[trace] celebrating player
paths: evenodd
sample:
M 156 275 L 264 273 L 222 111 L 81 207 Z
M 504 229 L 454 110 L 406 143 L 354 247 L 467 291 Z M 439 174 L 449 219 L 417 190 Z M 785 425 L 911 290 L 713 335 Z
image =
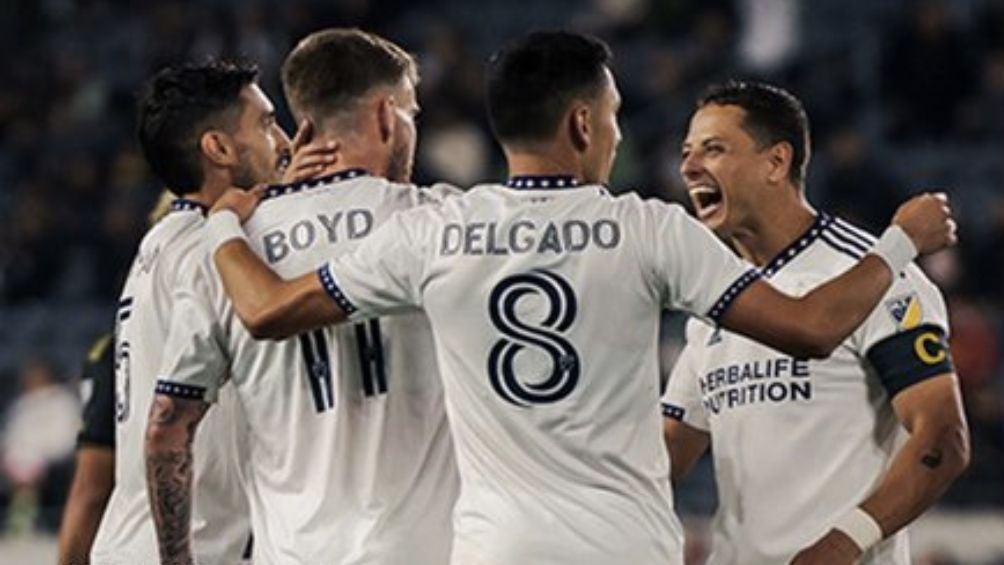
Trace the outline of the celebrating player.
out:
M 825 355 L 861 322 L 916 251 L 940 249 L 954 238 L 943 202 L 929 194 L 905 205 L 875 251 L 842 277 L 797 300 L 777 292 L 678 206 L 628 196 L 612 197 L 605 189 L 620 136 L 616 115 L 621 100 L 609 67 L 610 51 L 599 40 L 566 32 L 537 32 L 517 40 L 494 57 L 488 69 L 487 91 L 490 120 L 509 161 L 509 181 L 473 187 L 463 196 L 396 215 L 348 255 L 338 257 L 314 273 L 285 282 L 252 252 L 239 223 L 255 206 L 257 195 L 231 191 L 218 202 L 208 224 L 216 264 L 238 315 L 258 337 L 287 335 L 322 325 L 423 308 L 433 328 L 462 481 L 456 512 L 453 564 L 578 563 L 682 563 L 680 526 L 672 511 L 667 462 L 657 410 L 659 379 L 656 352 L 658 321 L 662 307 L 683 309 L 799 354 Z
M 255 541 L 254 560 L 266 563 L 395 563 L 442 565 L 448 562 L 452 535 L 451 513 L 459 486 L 428 322 L 420 313 L 364 322 L 351 327 L 318 329 L 280 342 L 256 342 L 236 319 L 207 255 L 205 263 L 182 281 L 175 318 L 157 386 L 157 408 L 151 416 L 151 450 L 156 452 L 160 442 L 184 445 L 211 404 L 235 389 L 249 428 L 248 479 Z M 283 83 L 293 114 L 306 125 L 297 137 L 306 140 L 312 130 L 315 144 L 338 145 L 338 160 L 327 159 L 311 181 L 270 187 L 263 203 L 247 226 L 255 251 L 285 277 L 311 272 L 326 258 L 350 252 L 393 213 L 437 198 L 433 191 L 399 183 L 410 179 L 415 143 L 417 66 L 412 57 L 390 41 L 358 30 L 326 30 L 309 35 L 289 55 L 283 67 Z M 172 537 L 185 535 L 188 523 L 171 523 Z M 167 491 L 172 485 L 166 480 L 155 487 Z
M 710 562 L 754 564 L 795 563 L 856 563 L 910 564 L 905 526 L 933 503 L 968 464 L 968 433 L 947 341 L 948 326 L 945 305 L 937 288 L 912 264 L 902 272 L 863 325 L 823 361 L 794 357 L 695 319 L 687 325 L 687 345 L 676 364 L 664 399 L 665 433 L 675 479 L 685 474 L 711 443 L 720 503 L 715 520 Z M 764 84 L 733 82 L 712 87 L 699 103 L 684 144 L 681 169 L 699 218 L 726 239 L 776 287 L 795 296 L 852 268 L 874 244 L 874 237 L 841 219 L 813 209 L 805 198 L 804 181 L 810 150 L 807 118 L 800 102 L 785 90 Z
M 205 212 L 227 186 L 249 186 L 277 178 L 280 155 L 289 141 L 275 123 L 271 103 L 255 82 L 256 69 L 219 62 L 165 69 L 150 80 L 140 104 L 139 139 L 149 165 L 178 196 L 170 213 L 150 230 L 141 243 L 119 302 L 115 340 L 116 397 L 115 486 L 91 553 L 93 563 L 128 564 L 159 562 L 154 524 L 183 518 L 174 513 L 176 500 L 156 491 L 149 500 L 143 462 L 144 434 L 153 396 L 154 384 L 170 322 L 173 290 L 182 275 L 192 269 L 191 259 L 204 255 L 200 237 Z M 195 480 L 197 494 L 193 514 L 194 555 L 200 562 L 239 562 L 250 532 L 247 501 L 242 488 L 239 420 L 229 407 L 216 413 L 194 445 L 201 456 L 193 472 L 177 450 L 164 450 L 153 455 L 153 476 L 170 481 Z M 182 544 L 182 540 L 161 540 L 162 549 Z M 160 418 L 171 419 L 171 414 L 157 412 Z M 176 562 L 165 552 L 163 562 Z

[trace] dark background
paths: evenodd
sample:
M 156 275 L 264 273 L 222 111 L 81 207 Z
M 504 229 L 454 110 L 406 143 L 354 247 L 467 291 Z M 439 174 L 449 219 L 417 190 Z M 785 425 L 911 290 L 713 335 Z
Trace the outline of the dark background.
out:
M 28 366 L 47 365 L 56 382 L 72 383 L 89 342 L 111 327 L 115 298 L 160 187 L 146 169 L 133 138 L 135 95 L 144 78 L 164 64 L 214 55 L 239 56 L 260 64 L 263 86 L 279 108 L 282 124 L 292 127 L 278 83 L 278 65 L 299 38 L 321 27 L 355 25 L 384 35 L 416 54 L 421 65 L 418 182 L 444 180 L 466 185 L 505 177 L 501 154 L 487 130 L 482 103 L 482 64 L 504 41 L 530 29 L 565 27 L 594 33 L 611 42 L 624 103 L 621 120 L 624 136 L 612 185 L 649 196 L 683 201 L 677 172 L 679 144 L 695 97 L 709 82 L 733 77 L 765 79 L 790 89 L 805 102 L 812 124 L 814 146 L 807 191 L 814 204 L 880 232 L 900 200 L 919 190 L 940 187 L 951 193 L 961 227 L 960 246 L 925 260 L 925 268 L 946 294 L 952 321 L 952 345 L 972 429 L 973 466 L 943 499 L 945 510 L 1000 515 L 1004 505 L 1004 427 L 1001 384 L 1001 313 L 1004 258 L 1004 2 L 987 0 L 928 2 L 797 0 L 556 0 L 528 3 L 499 0 L 385 1 L 237 0 L 139 2 L 84 0 L 0 1 L 0 201 L 0 410 L 16 398 Z M 714 507 L 706 473 L 683 488 L 679 501 L 686 514 L 704 515 Z M 667 360 L 680 344 L 672 322 L 664 342 Z

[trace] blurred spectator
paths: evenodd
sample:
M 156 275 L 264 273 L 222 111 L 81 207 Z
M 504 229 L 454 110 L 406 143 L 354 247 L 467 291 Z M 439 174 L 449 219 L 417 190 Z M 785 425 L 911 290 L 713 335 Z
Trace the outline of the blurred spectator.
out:
M 822 187 L 831 211 L 875 233 L 879 233 L 889 222 L 901 198 L 898 183 L 875 156 L 868 146 L 868 142 L 855 128 L 843 128 L 824 143 L 828 171 Z
M 951 17 L 944 3 L 936 0 L 924 0 L 916 3 L 906 22 L 890 30 L 882 61 L 882 84 L 889 131 L 894 138 L 915 141 L 934 141 L 955 131 L 963 101 L 972 95 L 976 74 L 973 46 L 967 39 L 967 35 Z
M 447 180 L 461 186 L 465 187 L 489 180 L 494 180 L 485 176 L 490 161 L 489 154 L 493 149 L 481 131 L 474 124 L 446 115 L 439 116 L 445 123 L 440 123 L 423 136 L 419 148 L 419 165 L 429 178 Z
M 759 72 L 770 72 L 780 68 L 792 60 L 799 47 L 801 29 L 799 25 L 799 11 L 800 3 L 796 0 L 744 0 L 741 4 L 744 24 L 740 46 L 740 55 L 745 68 Z
M 8 530 L 18 531 L 30 526 L 37 519 L 40 526 L 49 531 L 58 530 L 58 519 L 65 496 L 65 490 L 71 467 L 76 435 L 80 423 L 79 408 L 76 397 L 68 388 L 57 380 L 51 366 L 43 360 L 35 359 L 25 364 L 20 375 L 21 392 L 9 409 L 2 437 L 2 470 L 12 489 L 13 495 L 6 521 Z

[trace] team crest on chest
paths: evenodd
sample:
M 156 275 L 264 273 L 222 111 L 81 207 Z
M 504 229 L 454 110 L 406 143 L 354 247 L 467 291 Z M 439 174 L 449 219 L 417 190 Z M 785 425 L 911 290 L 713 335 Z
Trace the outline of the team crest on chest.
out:
M 919 325 L 923 317 L 922 308 L 919 300 L 915 292 L 910 294 L 898 297 L 888 301 L 885 304 L 887 311 L 897 325 L 898 329 L 903 330 L 911 329 Z

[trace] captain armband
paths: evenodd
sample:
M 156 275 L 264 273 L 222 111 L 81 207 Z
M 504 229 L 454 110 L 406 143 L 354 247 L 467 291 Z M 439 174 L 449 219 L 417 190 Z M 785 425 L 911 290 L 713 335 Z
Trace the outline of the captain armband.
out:
M 944 329 L 932 324 L 925 324 L 889 337 L 872 346 L 866 356 L 875 369 L 882 384 L 891 399 L 902 390 L 922 381 L 946 373 L 955 372 Z

